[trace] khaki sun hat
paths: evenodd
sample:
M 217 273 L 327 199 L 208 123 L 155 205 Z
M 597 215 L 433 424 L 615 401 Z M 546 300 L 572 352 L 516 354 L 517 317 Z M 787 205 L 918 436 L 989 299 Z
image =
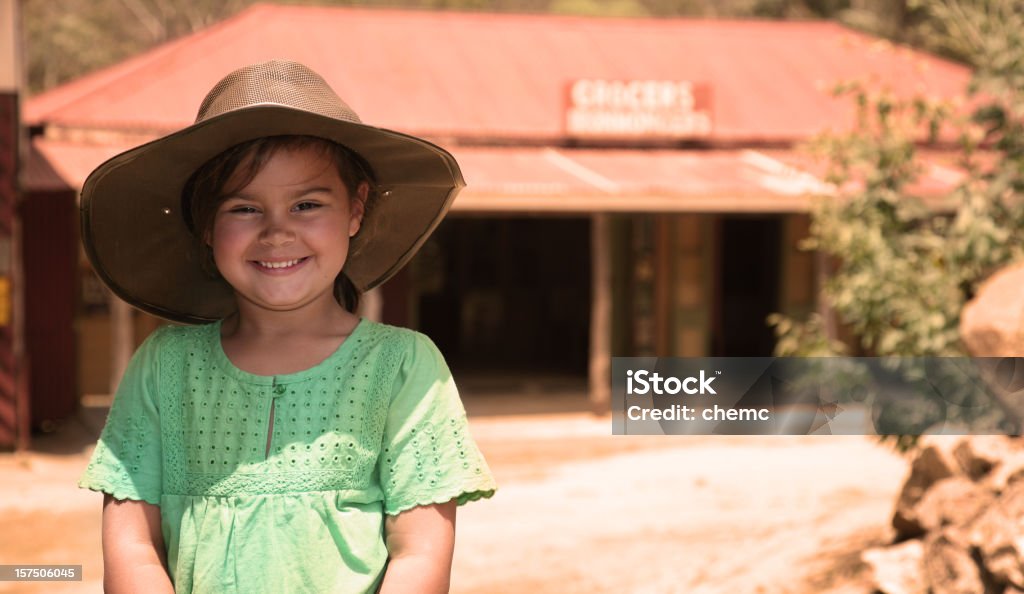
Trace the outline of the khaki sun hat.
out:
M 193 125 L 109 159 L 90 174 L 82 188 L 82 241 L 96 273 L 119 298 L 149 313 L 177 322 L 202 323 L 220 319 L 236 311 L 232 287 L 204 270 L 202 256 L 182 214 L 182 190 L 189 177 L 204 163 L 232 146 L 261 137 L 284 135 L 309 135 L 334 141 L 356 152 L 372 166 L 380 193 L 363 224 L 373 232 L 354 236 L 344 271 L 359 290 L 368 290 L 383 283 L 409 261 L 444 216 L 464 182 L 459 166 L 451 153 L 422 139 L 364 124 L 319 75 L 302 64 L 285 61 L 271 61 L 241 68 L 223 78 L 206 96 Z

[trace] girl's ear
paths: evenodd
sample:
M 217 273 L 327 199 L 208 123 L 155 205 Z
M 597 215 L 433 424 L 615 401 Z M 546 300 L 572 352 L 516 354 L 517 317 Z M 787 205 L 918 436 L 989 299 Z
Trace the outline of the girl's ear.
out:
M 366 182 L 361 182 L 357 188 L 355 194 L 351 197 L 349 206 L 350 210 L 349 236 L 354 237 L 358 232 L 361 227 L 361 223 L 364 215 L 369 191 L 369 184 Z

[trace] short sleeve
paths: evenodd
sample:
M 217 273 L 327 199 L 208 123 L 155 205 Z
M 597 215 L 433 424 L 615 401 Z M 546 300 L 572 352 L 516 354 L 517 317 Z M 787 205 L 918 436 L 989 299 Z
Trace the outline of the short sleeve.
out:
M 159 506 L 162 490 L 162 452 L 158 387 L 160 338 L 164 331 L 158 329 L 139 348 L 132 357 L 118 388 L 105 425 L 87 468 L 79 482 L 80 487 L 105 492 L 118 499 L 142 500 Z
M 492 496 L 497 487 L 480 451 L 470 435 L 466 414 L 449 369 L 435 345 L 422 334 L 413 334 L 410 345 L 405 353 L 395 380 L 385 426 L 379 464 L 386 514 L 394 515 L 416 506 L 447 502 L 454 498 L 459 505 L 470 501 Z

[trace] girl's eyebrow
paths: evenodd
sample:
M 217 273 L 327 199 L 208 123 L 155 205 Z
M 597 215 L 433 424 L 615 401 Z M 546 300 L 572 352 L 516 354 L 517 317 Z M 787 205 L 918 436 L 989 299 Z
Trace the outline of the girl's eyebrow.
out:
M 292 197 L 299 197 L 316 193 L 330 193 L 334 190 L 326 186 L 310 186 L 290 192 Z M 232 199 L 239 200 L 256 201 L 257 198 L 243 191 L 238 191 L 227 196 L 224 200 L 225 202 Z
M 293 195 L 297 197 L 315 193 L 330 193 L 334 190 L 326 186 L 313 186 L 295 192 Z

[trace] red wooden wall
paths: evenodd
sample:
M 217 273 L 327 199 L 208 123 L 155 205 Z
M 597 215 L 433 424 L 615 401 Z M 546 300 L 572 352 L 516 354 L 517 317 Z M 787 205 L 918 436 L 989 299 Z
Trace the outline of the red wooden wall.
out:
M 34 428 L 42 428 L 74 413 L 77 407 L 77 384 L 74 323 L 77 274 L 78 237 L 75 193 L 70 191 L 33 192 L 22 201 L 18 209 L 22 227 L 22 254 L 24 286 L 25 341 L 29 364 L 29 382 L 31 397 L 31 423 Z

